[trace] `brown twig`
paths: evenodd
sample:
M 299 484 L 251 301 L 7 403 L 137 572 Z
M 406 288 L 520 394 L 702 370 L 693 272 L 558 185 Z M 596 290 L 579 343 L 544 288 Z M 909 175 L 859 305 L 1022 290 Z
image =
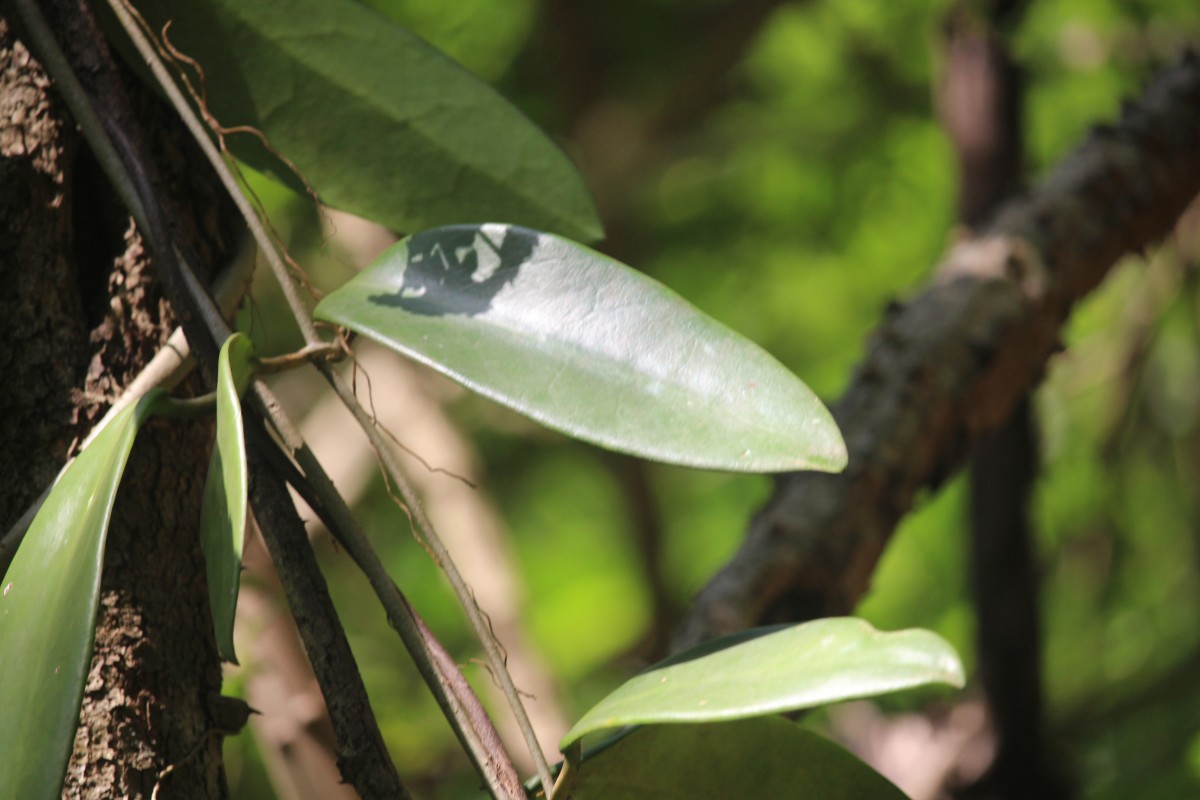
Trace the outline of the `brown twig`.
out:
M 251 504 L 255 517 L 263 534 L 327 706 L 337 737 L 338 767 L 364 798 L 407 797 L 384 745 L 352 654 L 301 522 L 283 484 L 256 447 L 249 454 Z

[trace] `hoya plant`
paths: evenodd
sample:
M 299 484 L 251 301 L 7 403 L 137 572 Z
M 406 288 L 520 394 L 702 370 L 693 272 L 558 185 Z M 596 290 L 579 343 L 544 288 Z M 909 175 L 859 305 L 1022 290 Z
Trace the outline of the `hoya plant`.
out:
M 893 798 L 901 793 L 842 748 L 778 715 L 824 704 L 935 683 L 962 685 L 962 669 L 950 645 L 926 631 L 878 632 L 859 619 L 839 618 L 746 632 L 679 653 L 628 681 L 585 713 L 558 744 L 560 764 L 546 763 L 486 617 L 370 414 L 335 363 L 351 354 L 355 338 L 367 337 L 565 435 L 640 458 L 710 470 L 764 473 L 844 469 L 847 451 L 832 417 L 808 387 L 760 347 L 695 309 L 667 287 L 587 246 L 603 236 L 589 192 L 565 154 L 493 90 L 404 29 L 353 0 L 110 1 L 101 16 L 108 42 L 172 105 L 212 163 L 281 287 L 306 345 L 298 353 L 261 353 L 227 322 L 239 290 L 207 287 L 196 276 L 199 255 L 183 242 L 162 189 L 93 77 L 79 74 L 34 0 L 15 0 L 21 24 L 148 246 L 186 335 L 166 350 L 190 350 L 208 381 L 209 394 L 181 398 L 148 376 L 116 404 L 6 540 L 20 543 L 3 576 L 0 604 L 0 797 L 48 798 L 61 792 L 92 655 L 110 519 L 135 437 L 150 422 L 215 417 L 215 439 L 207 470 L 199 527 L 215 649 L 225 661 L 237 661 L 233 632 L 248 520 L 252 513 L 271 550 L 329 705 L 345 780 L 366 798 L 406 795 L 385 750 L 355 737 L 380 741 L 369 714 L 345 710 L 346 647 L 313 588 L 307 539 L 285 538 L 295 511 L 282 489 L 285 482 L 308 502 L 364 574 L 491 797 L 502 798 L 774 797 Z M 265 373 L 292 367 L 319 371 L 371 438 L 413 528 L 450 584 L 525 736 L 537 774 L 520 776 L 473 691 L 367 541 L 351 511 L 262 379 Z M 324 203 L 411 233 L 309 311 L 281 250 L 236 180 L 237 163 L 247 164 Z

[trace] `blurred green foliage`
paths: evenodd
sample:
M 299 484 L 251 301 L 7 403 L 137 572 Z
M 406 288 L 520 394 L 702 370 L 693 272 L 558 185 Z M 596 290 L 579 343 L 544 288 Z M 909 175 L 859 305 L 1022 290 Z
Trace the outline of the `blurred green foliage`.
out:
M 516 0 L 370 0 L 501 88 L 564 144 L 597 191 L 614 255 L 654 275 L 705 311 L 764 345 L 828 400 L 838 396 L 887 300 L 914 294 L 953 235 L 957 168 L 934 107 L 946 0 L 901 3 L 855 0 L 779 3 L 738 56 L 699 95 L 686 79 L 720 56 L 725 29 L 704 23 L 739 3 L 650 0 L 604 4 Z M 1200 684 L 1192 678 L 1200 664 L 1200 366 L 1195 234 L 1119 268 L 1071 318 L 1065 342 L 1036 398 L 1043 462 L 1033 511 L 1042 557 L 1045 674 L 1052 735 L 1087 798 L 1175 798 L 1200 795 Z M 480 451 L 487 491 L 502 512 L 525 592 L 525 629 L 564 687 L 568 712 L 575 716 L 649 658 L 658 613 L 676 614 L 737 545 L 747 521 L 769 491 L 769 479 L 648 466 L 634 477 L 652 498 L 648 506 L 631 494 L 627 463 L 524 424 L 479 398 L 466 398 L 450 410 Z M 1029 6 L 1010 36 L 1026 74 L 1026 132 L 1031 181 L 1051 167 L 1097 123 L 1113 119 L 1147 76 L 1200 38 L 1200 6 L 1189 0 L 1042 0 Z M 929 626 L 954 642 L 970 666 L 974 623 L 966 588 L 966 490 L 961 478 L 921 502 L 893 539 L 860 612 L 880 628 Z M 473 791 L 470 777 L 446 780 L 466 765 L 365 587 L 343 556 L 324 545 L 325 564 L 389 742 L 404 775 L 421 775 L 439 798 Z M 462 663 L 476 652 L 440 578 L 380 486 L 359 507 L 393 575 Z M 334 286 L 348 274 L 336 245 L 327 245 L 305 202 L 261 185 L 272 218 L 318 285 Z M 269 353 L 295 342 L 266 283 L 256 285 L 253 324 L 260 349 Z M 264 784 L 247 736 L 230 742 L 234 796 L 259 797 Z M 662 562 L 650 572 L 643 557 L 647 533 Z M 482 668 L 466 667 L 476 686 L 488 681 Z

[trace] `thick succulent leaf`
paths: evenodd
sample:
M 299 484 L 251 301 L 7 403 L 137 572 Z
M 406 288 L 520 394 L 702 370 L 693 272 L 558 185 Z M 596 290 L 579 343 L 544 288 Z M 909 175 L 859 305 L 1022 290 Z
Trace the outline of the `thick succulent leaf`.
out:
M 262 131 L 276 150 L 296 165 L 324 202 L 404 231 L 448 223 L 500 219 L 555 231 L 584 240 L 598 239 L 602 230 L 590 195 L 567 156 L 507 101 L 479 79 L 382 14 L 354 0 L 137 0 L 136 4 L 156 31 L 169 19 L 171 44 L 202 65 L 209 109 L 222 126 L 250 125 Z M 226 140 L 236 156 L 297 189 L 304 188 L 291 171 L 251 135 L 233 134 Z
M 769 716 L 728 722 L 692 725 L 662 725 L 639 728 L 583 762 L 572 797 L 581 800 L 725 800 L 729 798 L 820 798 L 824 800 L 905 800 L 905 795 L 887 780 L 840 746 L 785 719 Z
M 161 395 L 157 389 L 115 415 L 85 450 L 62 471 L 25 537 L 1 583 L 0 620 L 0 798 L 57 798 L 74 738 L 85 679 L 92 652 L 103 556 L 110 515 L 124 468 L 137 431 Z
M 586 713 L 561 741 L 564 750 L 584 735 L 609 728 L 648 723 L 693 723 L 744 718 L 789 711 L 933 683 L 964 684 L 962 665 L 952 647 L 934 633 L 916 629 L 884 634 L 856 618 L 830 618 L 768 631 L 759 637 L 739 634 L 724 641 L 711 642 L 667 660 L 629 680 Z
M 437 369 L 474 390 L 569 435 L 615 450 L 670 463 L 733 471 L 766 472 L 802 469 L 839 470 L 846 464 L 845 445 L 828 411 L 804 384 L 762 349 L 695 309 L 670 290 L 625 265 L 559 237 L 505 224 L 440 228 L 406 238 L 318 305 L 316 315 L 379 341 Z
M 254 375 L 254 351 L 250 339 L 236 332 L 225 343 L 220 352 L 218 368 L 216 438 L 207 477 L 200 521 L 209 593 L 219 654 L 226 660 L 236 663 L 233 638 L 233 630 L 240 579 L 242 549 L 247 517 L 247 467 L 240 399 Z

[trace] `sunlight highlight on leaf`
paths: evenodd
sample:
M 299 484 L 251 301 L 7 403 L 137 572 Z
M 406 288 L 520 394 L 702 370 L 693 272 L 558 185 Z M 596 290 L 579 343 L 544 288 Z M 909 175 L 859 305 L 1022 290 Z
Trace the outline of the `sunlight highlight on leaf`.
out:
M 631 268 L 566 239 L 517 227 L 496 224 L 439 228 L 404 239 L 318 305 L 314 315 L 356 331 L 431 366 L 473 390 L 566 434 L 607 448 L 665 462 L 726 471 L 765 472 L 805 469 L 839 471 L 846 463 L 845 446 L 828 411 L 800 380 L 755 344 L 701 313 L 667 288 Z

